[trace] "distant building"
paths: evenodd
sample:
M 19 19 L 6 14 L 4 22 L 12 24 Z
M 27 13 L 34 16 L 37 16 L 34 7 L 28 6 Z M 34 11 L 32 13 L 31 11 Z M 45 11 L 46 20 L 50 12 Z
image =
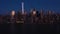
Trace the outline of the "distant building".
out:
M 12 10 L 11 13 L 11 18 L 10 19 L 11 23 L 15 23 L 15 14 L 16 14 L 14 10 Z
M 37 12 L 35 8 L 31 10 L 31 22 L 36 24 L 38 19 L 37 14 Z
M 3 16 L 0 16 L 0 24 L 3 24 Z

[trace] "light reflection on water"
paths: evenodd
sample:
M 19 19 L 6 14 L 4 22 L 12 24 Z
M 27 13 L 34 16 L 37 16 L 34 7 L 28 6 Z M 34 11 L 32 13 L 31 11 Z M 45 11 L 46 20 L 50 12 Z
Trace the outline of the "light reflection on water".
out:
M 11 34 L 16 33 L 30 34 L 32 33 L 36 34 L 34 33 L 45 32 L 59 32 L 60 28 L 59 25 L 60 27 L 60 25 L 56 24 L 2 24 L 4 25 L 0 25 L 0 31 L 3 32 L 7 32 L 5 33 L 10 32 Z

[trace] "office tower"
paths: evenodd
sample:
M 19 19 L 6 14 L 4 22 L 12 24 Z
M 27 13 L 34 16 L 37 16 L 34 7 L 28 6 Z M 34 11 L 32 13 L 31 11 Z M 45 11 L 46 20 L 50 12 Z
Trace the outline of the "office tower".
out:
M 32 14 L 32 16 L 36 16 L 36 9 L 35 8 L 31 10 Z
M 31 10 L 31 21 L 32 23 L 36 23 L 37 21 L 37 16 L 36 9 L 35 8 Z
M 44 15 L 43 13 L 43 9 L 41 9 L 40 14 L 42 20 Z
M 0 16 L 0 24 L 3 24 L 3 16 Z
M 40 10 L 39 22 L 41 25 L 43 22 L 44 16 L 43 9 Z
M 25 16 L 24 18 L 25 13 L 24 8 L 24 2 L 22 2 L 21 5 L 21 10 L 22 8 L 21 15 L 18 16 L 20 19 L 16 22 L 20 23 L 24 23 L 24 20 Z
M 14 9 L 13 11 L 12 9 L 11 16 L 14 17 L 15 13 Z
M 11 23 L 14 23 L 15 21 L 15 17 L 14 19 L 15 13 L 14 9 L 13 11 L 12 9 L 11 16 Z
M 51 10 L 48 11 L 48 16 L 49 24 L 53 24 L 53 16 L 51 15 L 53 15 Z
M 52 15 L 53 12 L 50 10 L 47 12 L 47 15 Z
M 22 2 L 22 14 L 24 14 L 24 2 Z
M 36 11 L 33 11 L 33 16 L 36 15 Z
M 60 23 L 60 15 L 58 14 L 56 14 L 56 22 L 59 23 Z

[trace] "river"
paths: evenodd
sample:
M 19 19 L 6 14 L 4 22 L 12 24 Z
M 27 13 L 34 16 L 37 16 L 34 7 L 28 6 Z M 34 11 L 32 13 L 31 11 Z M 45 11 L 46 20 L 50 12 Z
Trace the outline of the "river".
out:
M 0 31 L 1 33 L 12 34 L 32 34 L 32 33 L 36 34 L 39 33 L 37 34 L 44 32 L 55 32 L 56 33 L 60 31 L 60 25 L 58 24 L 0 24 Z

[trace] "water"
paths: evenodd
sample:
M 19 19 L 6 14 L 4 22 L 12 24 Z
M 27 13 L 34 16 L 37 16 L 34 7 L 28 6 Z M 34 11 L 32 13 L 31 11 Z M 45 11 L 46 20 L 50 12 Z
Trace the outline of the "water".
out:
M 56 24 L 0 24 L 0 30 L 1 34 L 2 32 L 6 34 L 33 34 L 31 33 L 35 34 L 39 34 L 41 32 L 55 32 L 56 33 L 60 31 L 60 26 L 59 28 L 60 25 Z

